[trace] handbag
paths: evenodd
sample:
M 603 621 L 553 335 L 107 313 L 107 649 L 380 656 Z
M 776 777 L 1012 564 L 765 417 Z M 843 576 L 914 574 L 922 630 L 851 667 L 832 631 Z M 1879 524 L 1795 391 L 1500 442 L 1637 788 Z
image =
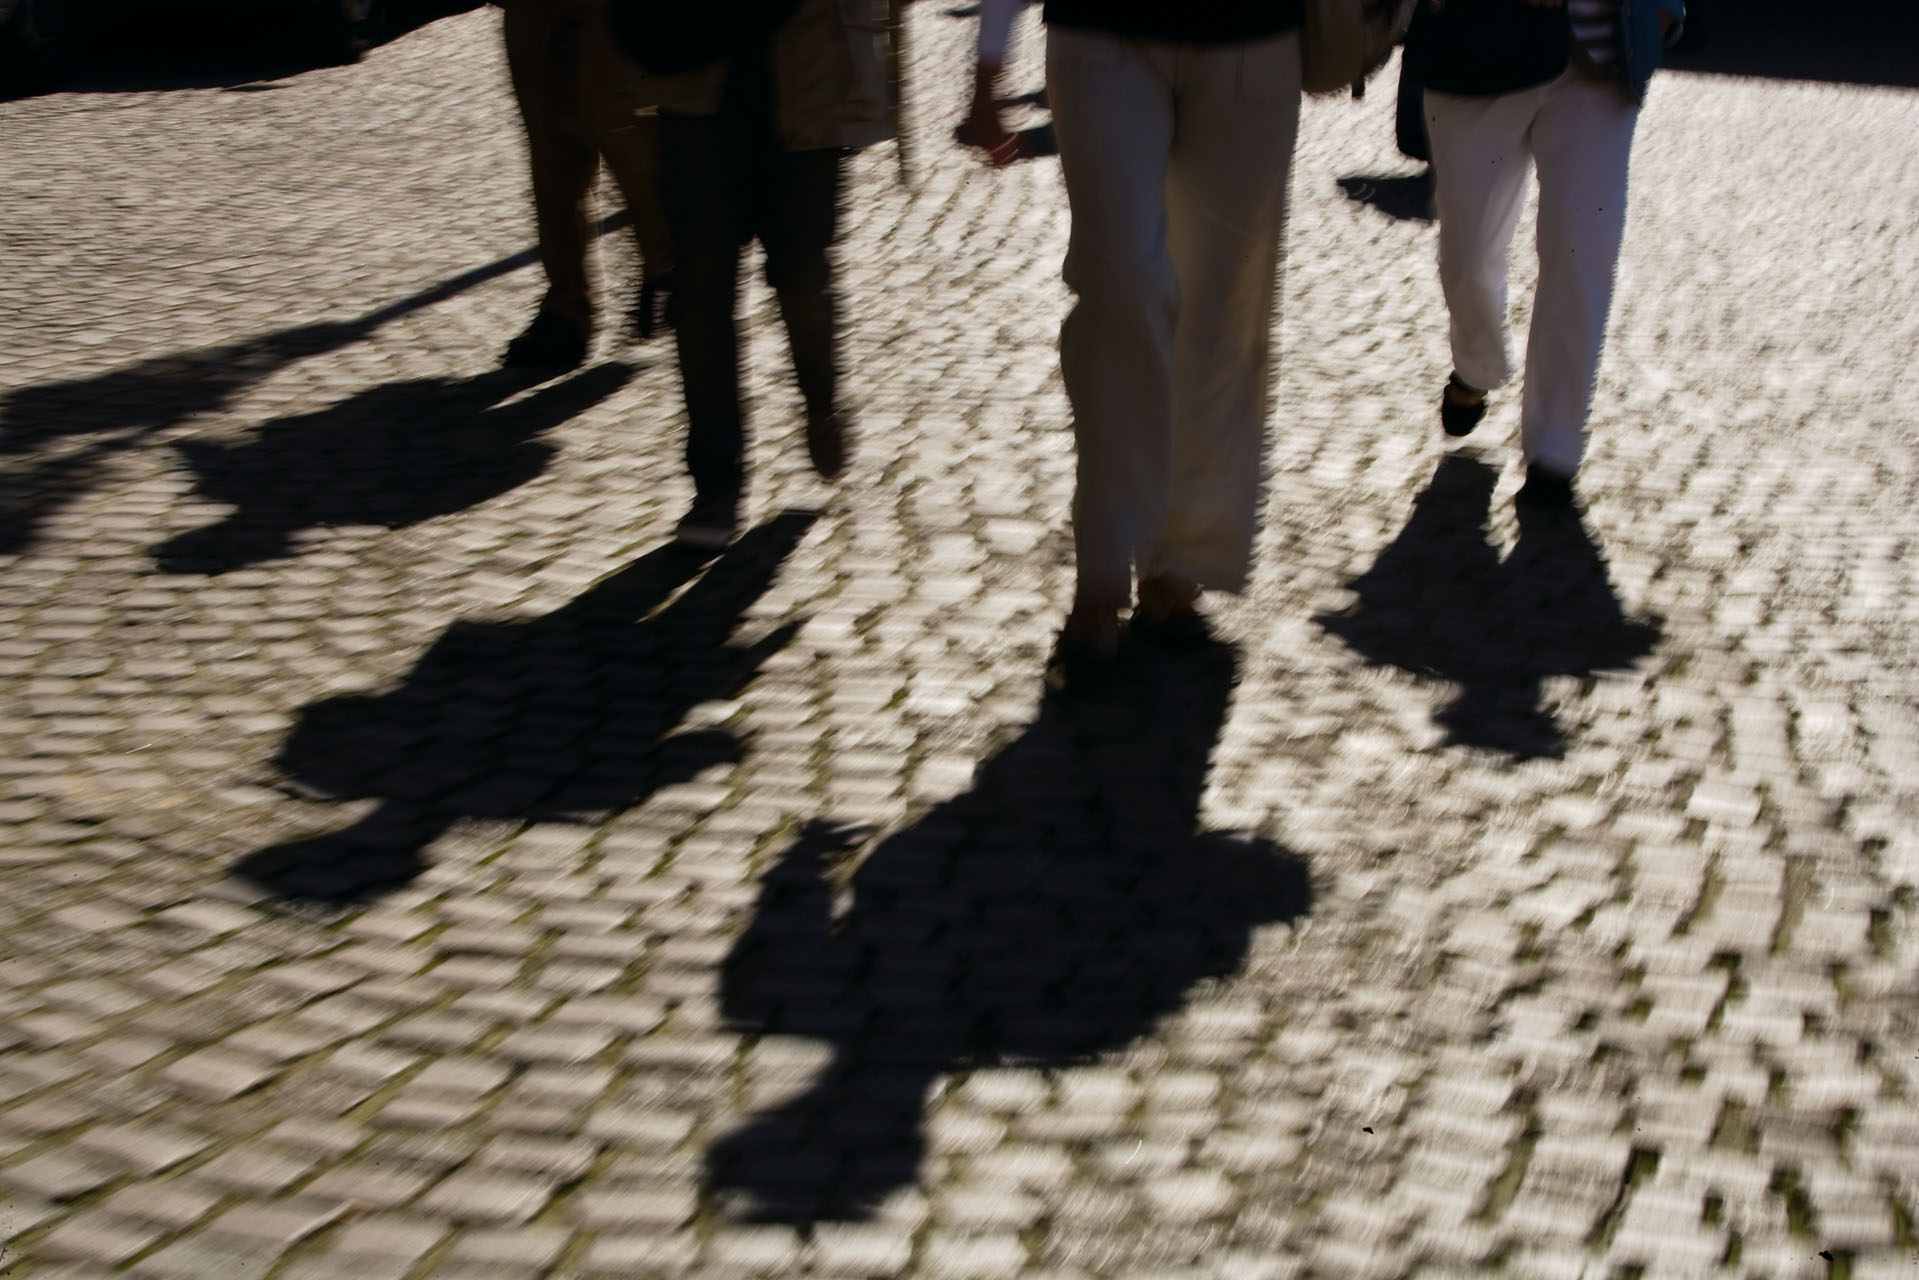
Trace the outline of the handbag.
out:
M 1427 89 L 1463 95 L 1488 95 L 1513 92 L 1547 83 L 1563 73 L 1571 60 L 1572 37 L 1566 6 L 1540 6 L 1520 0 L 1419 0 L 1406 37 L 1405 68 L 1408 75 Z
M 1384 64 L 1392 48 L 1406 32 L 1415 0 L 1305 0 L 1302 36 L 1302 88 L 1309 94 L 1328 94 L 1347 90 Z

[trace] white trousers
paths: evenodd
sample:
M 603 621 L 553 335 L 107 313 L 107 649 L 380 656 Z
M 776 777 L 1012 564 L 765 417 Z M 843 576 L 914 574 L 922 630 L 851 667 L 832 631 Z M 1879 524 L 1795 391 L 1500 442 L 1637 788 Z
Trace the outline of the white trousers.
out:
M 1063 278 L 1076 297 L 1060 339 L 1062 372 L 1074 415 L 1078 462 L 1073 518 L 1080 592 L 1102 600 L 1125 600 L 1135 564 L 1142 577 L 1165 573 L 1204 587 L 1238 591 L 1245 583 L 1254 531 L 1270 373 L 1269 346 L 1301 91 L 1298 35 L 1222 46 L 1160 44 L 1053 26 L 1048 32 L 1047 86 L 1072 220 Z
M 1521 442 L 1524 459 L 1569 477 L 1580 465 L 1623 234 L 1630 153 L 1638 109 L 1615 81 L 1576 67 L 1543 86 L 1508 94 L 1469 97 L 1428 91 L 1425 102 L 1439 230 L 1439 272 L 1450 315 L 1453 365 L 1460 378 L 1480 390 L 1504 386 L 1514 374 L 1508 327 L 1508 273 L 1511 243 L 1524 199 L 1527 174 L 1536 166 L 1539 182 L 1537 241 L 1539 273 L 1528 340 L 1521 411 Z

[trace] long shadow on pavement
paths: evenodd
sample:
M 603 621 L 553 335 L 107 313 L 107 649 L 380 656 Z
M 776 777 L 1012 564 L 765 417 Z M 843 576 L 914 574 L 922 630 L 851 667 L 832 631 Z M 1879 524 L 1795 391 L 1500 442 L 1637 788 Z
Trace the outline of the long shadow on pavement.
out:
M 143 446 L 156 435 L 201 415 L 218 412 L 251 387 L 296 362 L 338 350 L 369 337 L 389 323 L 537 262 L 537 252 L 530 248 L 461 273 L 350 321 L 308 323 L 243 341 L 151 358 L 97 375 L 34 385 L 15 390 L 0 401 L 0 556 L 29 550 L 43 521 L 86 490 L 113 456 Z M 597 231 L 602 235 L 627 225 L 624 211 L 602 218 Z
M 301 22 L 289 6 L 187 3 L 153 4 L 143 0 L 114 0 L 94 16 L 83 3 L 63 42 L 62 68 L 53 85 L 5 86 L 13 93 L 51 87 L 78 93 L 117 93 L 219 88 L 247 91 L 280 87 L 268 83 L 342 62 L 342 51 L 330 44 L 316 21 Z M 478 0 L 410 0 L 388 5 L 389 16 L 378 43 L 392 42 L 443 17 L 478 7 Z M 60 0 L 55 10 L 75 10 L 74 0 Z
M 1297 919 L 1311 908 L 1311 888 L 1304 861 L 1267 842 L 1198 830 L 1204 783 L 1237 668 L 1232 650 L 1219 645 L 1158 666 L 1109 693 L 1046 701 L 1031 727 L 982 767 L 971 789 L 882 841 L 853 869 L 849 853 L 861 834 L 815 823 L 767 873 L 753 918 L 724 965 L 723 1013 L 737 1032 L 822 1039 L 833 1057 L 808 1091 L 722 1139 L 708 1154 L 707 1183 L 729 1217 L 796 1224 L 871 1217 L 891 1192 L 914 1183 L 925 1145 L 922 1114 L 941 1075 L 991 1064 L 1062 1069 L 1123 1047 L 1185 1004 L 1197 983 L 1237 972 L 1260 925 Z
M 1919 86 L 1919 8 L 1909 0 L 1854 0 L 1842 9 L 1832 9 L 1804 0 L 1689 0 L 1688 37 L 1666 61 L 1671 69 L 1730 75 L 1910 88 Z
M 1544 679 L 1626 669 L 1653 650 L 1662 632 L 1653 621 L 1626 618 L 1611 585 L 1603 557 L 1576 511 L 1534 513 L 1521 507 L 1517 543 L 1504 560 L 1487 535 L 1486 522 L 1497 473 L 1490 465 L 1464 454 L 1448 454 L 1417 499 L 1406 526 L 1369 571 L 1349 584 L 1358 600 L 1344 612 L 1320 614 L 1316 620 L 1368 661 L 1457 683 L 1457 697 L 1436 715 L 1450 743 L 1488 748 L 1520 758 L 1562 757 L 1566 746 L 1565 731 L 1541 704 Z
M 235 446 L 189 439 L 176 446 L 196 474 L 199 493 L 237 508 L 221 522 L 176 537 L 154 553 L 163 572 L 215 574 L 284 556 L 297 530 L 343 524 L 401 528 L 483 503 L 539 476 L 558 449 L 537 437 L 609 396 L 629 379 L 630 367 L 605 363 L 506 405 L 499 402 L 528 387 L 533 378 L 507 369 L 468 380 L 428 379 L 381 385 L 325 409 L 268 423 L 249 441 Z
M 242 860 L 235 873 L 281 898 L 325 904 L 367 900 L 411 880 L 423 869 L 424 848 L 461 818 L 590 823 L 604 820 L 713 765 L 739 760 L 742 744 L 723 730 L 675 732 L 688 711 L 699 703 L 735 697 L 771 655 L 788 644 L 797 627 L 791 622 L 748 644 L 729 642 L 744 611 L 765 592 L 816 516 L 790 512 L 750 530 L 702 574 L 704 554 L 672 546 L 653 551 L 555 612 L 524 623 L 457 623 L 447 629 L 398 687 L 388 694 L 334 698 L 305 708 L 275 762 L 288 779 L 314 798 L 377 798 L 380 804 L 347 829 L 264 849 Z
M 1429 170 L 1411 174 L 1359 174 L 1339 177 L 1336 182 L 1348 200 L 1369 205 L 1397 221 L 1433 221 L 1431 180 Z

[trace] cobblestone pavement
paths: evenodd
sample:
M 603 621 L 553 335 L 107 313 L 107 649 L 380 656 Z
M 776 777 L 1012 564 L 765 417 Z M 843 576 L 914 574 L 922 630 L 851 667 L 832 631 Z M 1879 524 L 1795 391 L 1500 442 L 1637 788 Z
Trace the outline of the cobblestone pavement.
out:
M 840 489 L 811 478 L 765 290 L 748 297 L 757 439 L 751 534 L 705 571 L 661 548 L 689 493 L 677 463 L 677 384 L 664 349 L 602 340 L 602 363 L 538 389 L 491 371 L 536 298 L 520 146 L 490 8 L 431 24 L 349 66 L 262 85 L 69 93 L 0 106 L 0 457 L 8 506 L 0 561 L 0 1274 L 12 1277 L 1048 1276 L 1067 1277 L 1919 1277 L 1918 668 L 1919 464 L 1910 353 L 1919 347 L 1919 96 L 1910 91 L 1672 74 L 1656 84 L 1643 124 L 1620 305 L 1596 414 L 1584 526 L 1514 523 L 1514 397 L 1450 451 L 1432 419 L 1445 359 L 1430 232 L 1390 138 L 1391 93 L 1307 105 L 1299 157 L 1264 531 L 1253 589 L 1215 610 L 1221 642 L 1083 704 L 1041 705 L 1038 666 L 1067 598 L 1071 447 L 1053 351 L 1065 217 L 1051 161 L 988 173 L 944 140 L 959 107 L 970 22 L 923 4 L 912 8 L 918 189 L 898 186 L 890 146 L 854 163 L 845 264 L 860 456 Z M 1017 87 L 1040 83 L 1029 36 Z

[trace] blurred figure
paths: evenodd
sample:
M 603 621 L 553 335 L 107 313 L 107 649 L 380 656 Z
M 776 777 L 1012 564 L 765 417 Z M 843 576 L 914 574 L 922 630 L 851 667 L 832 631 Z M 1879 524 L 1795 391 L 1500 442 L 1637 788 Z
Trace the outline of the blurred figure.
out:
M 973 89 L 967 116 L 955 130 L 955 137 L 961 144 L 982 150 L 993 165 L 1006 165 L 1018 157 L 1019 138 L 1004 128 L 997 97 L 999 80 L 1010 54 L 1013 23 L 1028 0 L 981 0 Z
M 1441 424 L 1451 436 L 1469 435 L 1486 413 L 1486 394 L 1514 377 L 1507 313 L 1510 245 L 1523 204 L 1528 173 L 1536 166 L 1539 180 L 1537 231 L 1539 274 L 1528 341 L 1520 430 L 1526 479 L 1519 501 L 1548 508 L 1572 505 L 1622 240 L 1632 139 L 1649 78 L 1685 16 L 1680 0 L 1422 0 L 1407 39 L 1406 70 L 1425 90 L 1425 118 L 1433 168 L 1441 282 L 1450 314 L 1453 371 L 1441 394 Z
M 622 191 L 644 271 L 632 318 L 639 337 L 651 337 L 663 320 L 672 267 L 672 248 L 658 190 L 658 123 L 653 113 L 643 107 L 639 70 L 617 51 L 606 23 L 606 0 L 503 0 L 505 42 L 511 79 L 527 133 L 539 250 L 549 286 L 533 322 L 506 348 L 505 365 L 556 373 L 579 365 L 586 357 L 593 328 L 593 292 L 587 276 L 589 229 L 586 202 L 602 156 Z
M 1203 589 L 1240 590 L 1250 562 L 1270 379 L 1269 348 L 1301 90 L 1300 0 L 1194 0 L 1176 7 L 1147 0 L 1047 0 L 1049 96 L 1072 219 L 1063 277 L 1077 298 L 1060 337 L 1061 365 L 1074 416 L 1078 463 L 1073 515 L 1078 577 L 1073 604 L 1048 666 L 1048 684 L 1058 688 L 1097 674 L 1117 654 L 1119 621 L 1137 569 L 1138 594 L 1131 627 L 1142 641 L 1184 645 L 1206 637 L 1194 604 Z
M 688 418 L 686 455 L 696 499 L 675 533 L 681 544 L 706 548 L 724 547 L 737 533 L 745 484 L 745 425 L 739 386 L 740 341 L 735 317 L 741 250 L 756 237 L 764 248 L 767 281 L 777 295 L 805 408 L 805 431 L 810 460 L 822 478 L 835 479 L 845 465 L 850 428 L 838 395 L 838 322 L 829 249 L 837 236 L 843 162 L 848 152 L 891 135 L 883 0 L 759 0 L 740 7 L 638 19 L 621 33 L 649 73 L 645 87 L 660 109 L 664 201 L 677 254 L 675 331 Z M 689 49 L 719 52 L 680 71 Z

